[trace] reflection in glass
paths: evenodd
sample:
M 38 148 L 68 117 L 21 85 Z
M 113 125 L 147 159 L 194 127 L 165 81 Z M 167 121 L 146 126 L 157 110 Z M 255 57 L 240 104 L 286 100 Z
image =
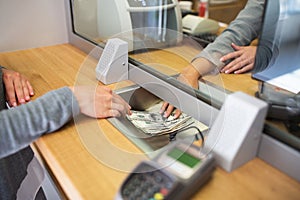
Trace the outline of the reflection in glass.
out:
M 155 48 L 159 48 L 165 46 L 173 45 L 180 41 L 181 33 L 182 28 L 181 23 L 181 15 L 177 0 L 172 0 L 150 1 L 142 0 L 138 1 L 134 0 L 98 0 L 84 1 L 74 0 L 73 5 L 74 28 L 75 32 L 97 44 L 102 41 L 104 41 L 118 34 L 119 35 L 126 32 L 127 40 L 132 41 L 130 50 L 140 49 L 145 46 Z M 129 36 L 128 32 L 129 30 L 131 34 Z

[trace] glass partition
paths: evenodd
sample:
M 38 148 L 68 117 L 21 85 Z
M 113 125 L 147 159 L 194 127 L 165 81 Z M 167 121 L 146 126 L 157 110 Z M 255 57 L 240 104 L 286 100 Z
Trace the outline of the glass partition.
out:
M 300 16 L 300 1 L 271 0 L 266 2 L 262 29 L 257 50 L 257 54 L 254 68 L 253 77 L 262 82 L 259 90 L 255 95 L 269 103 L 268 121 L 266 122 L 265 132 L 289 145 L 300 151 L 300 89 L 299 85 L 300 81 L 300 61 L 299 57 L 300 51 L 300 37 L 298 33 L 300 26 L 299 18 Z
M 168 80 L 175 79 L 172 83 L 177 87 L 181 87 L 182 82 L 176 81 L 176 77 L 209 42 L 209 41 L 201 38 L 197 38 L 192 35 L 183 32 L 182 21 L 182 14 L 183 10 L 180 8 L 177 0 L 126 0 L 119 1 L 115 0 L 97 0 L 85 1 L 71 0 L 72 20 L 72 24 L 74 33 L 100 47 L 104 47 L 107 40 L 111 38 L 119 38 L 128 42 L 129 48 L 129 58 L 131 62 L 140 63 L 152 69 L 152 72 L 157 71 L 168 77 Z M 229 93 L 223 87 L 222 79 L 217 75 L 213 79 L 222 92 Z M 224 97 L 220 98 L 213 98 L 207 101 L 220 107 Z M 211 96 L 205 92 L 196 90 L 192 93 L 203 93 L 199 96 Z
M 182 86 L 184 84 L 176 79 L 178 75 L 191 61 L 210 41 L 197 38 L 182 32 L 182 13 L 177 0 L 91 0 L 87 1 L 71 0 L 72 22 L 73 30 L 75 34 L 96 45 L 104 47 L 107 40 L 111 38 L 117 37 L 128 42 L 129 46 L 129 62 L 134 64 L 165 80 L 178 88 L 183 90 L 188 87 L 187 91 L 192 90 L 198 97 L 217 108 L 221 107 L 227 93 L 240 90 L 252 95 L 259 89 L 258 82 L 251 79 L 251 74 L 240 75 L 228 74 L 211 74 L 199 81 L 201 90 L 195 90 L 188 85 Z M 299 132 L 293 134 L 278 121 L 268 120 L 273 126 L 266 126 L 265 131 L 270 132 L 276 131 L 281 136 L 288 135 L 290 140 L 282 140 L 281 137 L 275 137 L 299 151 Z M 221 26 L 219 32 L 223 29 Z M 247 85 L 243 87 L 244 82 Z M 220 11 L 218 14 L 220 18 Z M 235 80 L 240 79 L 240 81 Z

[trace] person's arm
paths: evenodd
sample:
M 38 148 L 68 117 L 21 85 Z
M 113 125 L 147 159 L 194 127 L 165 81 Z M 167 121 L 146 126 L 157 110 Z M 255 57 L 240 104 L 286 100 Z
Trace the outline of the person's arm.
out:
M 197 58 L 201 57 L 206 59 L 218 67 L 219 70 L 227 64 L 227 62 L 223 62 L 220 60 L 222 56 L 234 51 L 231 45 L 233 43 L 239 46 L 246 46 L 250 44 L 253 40 L 253 39 L 257 38 L 261 31 L 261 27 L 265 0 L 249 0 L 246 5 L 244 9 L 240 12 L 236 19 L 232 21 L 229 25 L 223 32 L 220 36 L 217 37 L 215 41 L 207 46 L 204 50 L 199 53 L 196 57 Z M 201 68 L 201 66 L 197 66 L 197 68 Z
M 0 142 L 0 158 L 14 153 L 27 146 L 43 134 L 55 131 L 61 127 L 70 120 L 72 116 L 79 113 L 79 107 L 74 100 L 74 109 L 72 109 L 72 100 L 73 96 L 72 91 L 66 87 L 53 91 L 52 91 L 33 101 L 11 109 L 3 110 L 0 113 L 0 125 L 1 129 Z
M 206 59 L 201 57 L 196 59 L 195 59 L 185 68 L 183 70 L 177 79 L 182 82 L 193 87 L 193 88 L 198 89 L 198 82 L 199 78 L 208 74 L 211 73 L 217 69 L 213 64 Z M 160 112 L 164 117 L 168 117 L 173 112 L 174 108 L 175 107 L 171 105 L 167 102 L 164 102 L 160 110 Z M 174 115 L 175 118 L 178 118 L 180 116 L 181 112 L 179 109 L 176 109 Z M 199 69 L 198 66 L 202 66 Z
M 260 32 L 265 0 L 249 0 L 246 5 L 244 9 L 240 12 L 236 19 L 230 23 L 230 24 L 224 31 L 220 36 L 218 36 L 214 42 L 210 44 L 198 54 L 187 68 L 195 68 L 193 69 L 184 69 L 179 76 L 192 78 L 192 84 L 189 84 L 194 87 L 198 85 L 196 78 L 200 79 L 200 77 L 210 73 L 218 73 L 222 67 L 224 67 L 226 63 L 220 60 L 222 57 L 227 54 L 234 51 L 231 45 L 233 43 L 243 46 L 250 44 L 252 40 L 258 36 Z M 193 71 L 197 71 L 194 76 L 188 74 Z
M 32 142 L 43 134 L 52 132 L 59 129 L 73 117 L 81 112 L 86 115 L 97 118 L 112 117 L 119 116 L 130 113 L 130 107 L 120 96 L 113 94 L 111 90 L 102 86 L 95 87 L 83 86 L 79 86 L 75 87 L 65 87 L 47 93 L 34 101 L 32 101 L 9 110 L 2 110 L 0 113 L 0 125 L 1 129 L 0 140 L 0 158 L 7 156 L 27 146 Z
M 220 36 L 218 36 L 214 42 L 210 44 L 194 58 L 190 65 L 182 71 L 178 79 L 197 89 L 198 89 L 198 79 L 203 76 L 210 73 L 218 73 L 221 69 L 226 63 L 221 62 L 221 57 L 233 51 L 231 44 L 234 43 L 243 46 L 250 44 L 253 39 L 257 37 L 260 32 L 261 25 L 264 6 L 265 0 L 249 0 L 246 5 L 244 9 L 240 12 L 236 19 L 230 23 L 230 24 L 224 31 Z M 173 111 L 174 107 L 165 102 L 162 107 L 160 111 L 167 118 Z M 179 116 L 181 112 L 177 109 L 175 112 L 175 117 Z

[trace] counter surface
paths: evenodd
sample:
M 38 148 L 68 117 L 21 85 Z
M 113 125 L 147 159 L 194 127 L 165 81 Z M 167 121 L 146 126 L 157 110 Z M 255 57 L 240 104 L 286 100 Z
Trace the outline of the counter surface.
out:
M 120 185 L 128 174 L 110 167 L 103 162 L 98 161 L 85 147 L 78 133 L 74 122 L 72 121 L 55 133 L 46 135 L 37 140 L 35 144 L 51 174 L 64 194 L 66 198 L 73 199 L 113 199 Z M 20 72 L 28 77 L 35 89 L 35 98 L 53 89 L 68 85 L 91 83 L 97 83 L 93 75 L 91 78 L 89 75 L 94 73 L 94 67 L 84 70 L 83 76 L 87 75 L 83 80 L 79 80 L 78 73 L 82 67 L 94 63 L 86 58 L 86 54 L 74 47 L 68 44 L 4 53 L 0 53 L 0 64 L 9 68 Z M 256 158 L 229 174 L 220 168 L 217 168 L 211 179 L 192 199 L 288 199 L 299 199 L 300 193 L 300 183 L 291 178 L 257 158 Z M 241 75 L 222 75 L 225 85 L 230 90 L 240 90 L 240 87 L 245 87 L 247 93 L 252 94 L 257 88 L 255 81 L 251 80 L 249 74 Z M 130 151 L 139 153 L 141 151 L 127 139 L 105 119 L 100 120 L 96 120 L 103 130 L 109 132 L 108 138 Z M 87 123 L 94 119 L 86 118 Z M 87 135 L 94 130 L 87 130 Z M 123 83 L 119 83 L 117 87 L 121 87 Z M 111 88 L 117 88 L 113 84 Z

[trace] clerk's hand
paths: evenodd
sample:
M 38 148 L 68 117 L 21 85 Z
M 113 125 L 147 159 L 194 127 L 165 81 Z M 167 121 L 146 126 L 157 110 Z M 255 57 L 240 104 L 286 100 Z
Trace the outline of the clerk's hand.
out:
M 6 99 L 9 105 L 10 106 L 15 107 L 20 104 L 23 104 L 31 100 L 31 96 L 35 95 L 34 94 L 33 88 L 27 78 L 18 72 L 15 71 L 2 68 L 3 76 L 3 81 L 5 86 L 6 92 Z
M 230 62 L 225 66 L 221 69 L 221 72 L 226 73 L 230 73 L 239 74 L 247 72 L 253 69 L 257 47 L 255 46 L 248 46 L 242 47 L 244 46 L 238 46 L 234 44 L 231 44 L 231 45 L 235 51 L 226 55 L 222 57 L 221 57 L 220 61 L 225 62 L 232 59 L 232 61 Z
M 198 89 L 198 80 L 200 76 L 198 71 L 194 68 L 192 64 L 190 64 L 184 69 L 178 77 L 177 80 L 190 86 L 194 88 Z M 163 117 L 169 117 L 173 111 L 175 109 L 173 105 L 171 105 L 167 102 L 164 102 L 160 110 L 160 113 L 163 114 Z M 176 109 L 174 113 L 174 117 L 175 119 L 179 117 L 181 114 L 181 110 L 177 109 Z
M 99 86 L 99 85 L 95 87 L 93 86 L 80 86 L 70 87 L 74 94 L 76 98 L 80 108 L 81 113 L 94 118 L 98 118 L 117 117 L 124 116 L 127 114 L 131 114 L 131 108 L 127 102 L 118 95 L 114 93 L 111 89 L 105 86 Z

